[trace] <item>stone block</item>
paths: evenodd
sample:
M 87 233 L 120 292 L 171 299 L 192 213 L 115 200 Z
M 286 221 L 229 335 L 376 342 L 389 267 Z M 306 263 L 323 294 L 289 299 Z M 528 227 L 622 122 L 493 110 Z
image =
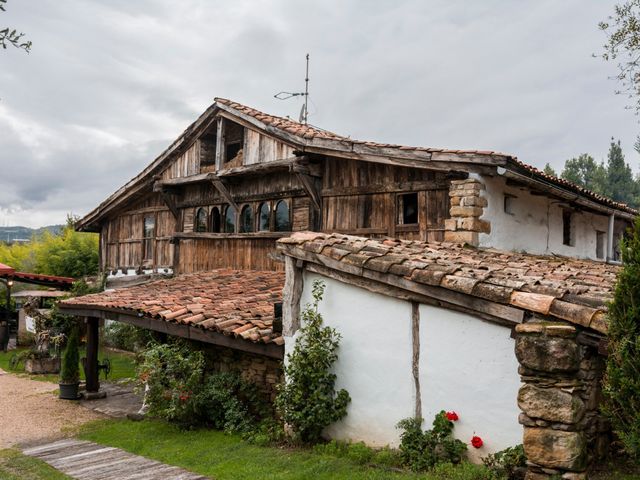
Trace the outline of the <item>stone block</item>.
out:
M 544 473 L 541 473 L 528 471 L 525 476 L 525 480 L 549 480 L 551 476 Z
M 566 424 L 575 424 L 582 418 L 585 412 L 585 404 L 578 396 L 556 388 L 540 388 L 530 384 L 525 384 L 520 389 L 518 395 L 518 407 L 529 417 L 537 418 L 552 422 L 558 422 Z
M 569 372 L 578 370 L 579 366 L 579 347 L 573 338 L 554 337 L 550 337 L 542 335 L 519 335 L 516 340 L 516 345 L 515 350 L 516 356 L 521 365 L 532 370 L 555 373 L 556 372 Z
M 450 196 L 450 205 L 453 206 L 459 206 L 461 203 L 462 196 Z
M 478 207 L 452 206 L 450 209 L 450 215 L 453 217 L 480 217 L 483 212 L 483 207 Z
M 451 219 L 445 219 L 444 228 L 448 231 L 455 231 L 457 228 L 457 219 L 453 218 Z
M 581 472 L 586 469 L 587 451 L 585 438 L 583 432 L 567 432 L 554 430 L 543 428 L 537 428 L 525 427 L 523 445 L 528 460 L 543 467 L 567 470 L 577 472 Z
M 479 241 L 479 236 L 478 232 L 458 231 L 444 231 L 444 242 L 461 243 L 465 243 L 473 245 L 478 245 Z
M 491 225 L 490 222 L 473 217 L 467 217 L 463 219 L 462 218 L 461 227 L 464 230 L 473 231 L 483 233 L 490 233 L 491 229 Z
M 486 198 L 478 196 L 468 196 L 466 197 L 462 197 L 460 203 L 460 205 L 465 206 L 472 206 L 485 207 L 489 204 Z

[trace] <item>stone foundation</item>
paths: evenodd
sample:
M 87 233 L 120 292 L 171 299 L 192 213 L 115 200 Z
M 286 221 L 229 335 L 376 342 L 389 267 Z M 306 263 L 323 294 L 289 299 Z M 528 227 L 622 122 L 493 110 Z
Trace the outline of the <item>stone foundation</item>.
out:
M 217 372 L 223 372 L 236 371 L 240 373 L 244 379 L 257 385 L 262 393 L 270 400 L 273 401 L 277 392 L 277 385 L 283 380 L 282 361 L 272 358 L 219 346 L 207 345 L 203 348 L 207 359 L 207 367 L 211 370 Z
M 487 204 L 487 199 L 481 196 L 481 192 L 485 189 L 484 183 L 476 179 L 466 179 L 464 180 L 455 180 L 451 181 L 449 193 L 450 201 L 450 218 L 445 220 L 445 227 L 444 240 L 448 242 L 461 243 L 467 243 L 471 245 L 477 246 L 479 242 L 479 233 L 490 233 L 490 222 L 480 219 Z
M 532 322 L 516 326 L 516 355 L 520 364 L 519 371 L 523 383 L 518 396 L 518 404 L 522 412 L 518 420 L 524 427 L 524 447 L 528 462 L 527 480 L 542 480 L 555 476 L 564 479 L 586 479 L 588 467 L 606 453 L 610 437 L 609 426 L 597 409 L 601 398 L 601 382 L 606 361 L 599 355 L 595 346 L 589 346 L 579 340 L 580 327 L 557 322 Z

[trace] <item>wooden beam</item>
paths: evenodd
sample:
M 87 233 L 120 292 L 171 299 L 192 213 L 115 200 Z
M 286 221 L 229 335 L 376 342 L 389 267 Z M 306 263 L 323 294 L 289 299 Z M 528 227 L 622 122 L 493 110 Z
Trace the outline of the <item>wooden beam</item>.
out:
M 276 171 L 289 170 L 296 161 L 298 157 L 289 157 L 287 158 L 247 165 L 231 168 L 224 169 L 217 172 L 217 176 L 221 178 L 225 177 L 259 175 Z
M 321 206 L 321 196 L 319 190 L 317 186 L 314 178 L 307 174 L 296 172 L 296 176 L 302 184 L 311 199 L 316 211 L 320 212 L 322 207 Z
M 99 380 L 98 358 L 99 340 L 99 317 L 89 316 L 86 318 L 87 328 L 86 351 L 86 392 L 98 392 L 100 387 Z
M 293 336 L 300 327 L 300 302 L 303 290 L 303 272 L 302 268 L 296 265 L 297 260 L 289 256 L 285 256 L 285 282 L 283 290 L 282 310 L 283 316 L 283 334 L 286 336 Z
M 163 189 L 160 193 L 161 197 L 171 212 L 175 220 L 179 222 L 180 213 L 176 205 L 174 196 Z
M 224 162 L 225 148 L 226 147 L 225 138 L 224 119 L 220 115 L 217 119 L 217 134 L 216 141 L 215 164 L 217 171 L 221 170 Z
M 420 320 L 419 303 L 414 301 L 411 302 L 412 312 L 411 320 L 412 328 L 412 375 L 414 380 L 415 398 L 415 405 L 414 418 L 418 419 L 422 419 L 422 410 L 421 395 L 419 371 L 420 355 Z
M 214 186 L 225 200 L 228 203 L 236 210 L 236 212 L 240 213 L 238 204 L 234 200 L 226 186 L 223 181 L 217 177 L 214 177 L 211 181 Z
M 116 309 L 101 309 L 96 306 L 88 307 L 73 305 L 67 307 L 63 304 L 59 304 L 62 311 L 67 315 L 86 316 L 111 320 L 125 323 L 171 335 L 221 346 L 266 356 L 282 360 L 284 356 L 284 346 L 273 343 L 255 343 L 251 341 L 237 338 L 201 328 L 194 325 L 179 324 L 152 318 L 140 314 L 136 315 L 129 311 L 124 311 Z
M 200 174 L 191 175 L 183 177 L 178 177 L 154 182 L 153 190 L 156 192 L 160 192 L 168 188 L 179 187 L 192 184 L 208 182 L 217 177 L 215 173 L 202 173 Z
M 381 193 L 390 193 L 414 191 L 426 191 L 449 190 L 449 181 L 418 181 L 416 182 L 411 182 L 397 183 L 393 182 L 377 185 L 370 185 L 343 187 L 336 187 L 325 189 L 321 192 L 323 197 L 331 197 Z
M 194 232 L 175 232 L 172 238 L 177 239 L 212 239 L 210 240 L 237 239 L 251 240 L 260 239 L 271 239 L 276 240 L 288 236 L 291 232 L 279 232 L 264 231 L 260 232 L 236 233 Z

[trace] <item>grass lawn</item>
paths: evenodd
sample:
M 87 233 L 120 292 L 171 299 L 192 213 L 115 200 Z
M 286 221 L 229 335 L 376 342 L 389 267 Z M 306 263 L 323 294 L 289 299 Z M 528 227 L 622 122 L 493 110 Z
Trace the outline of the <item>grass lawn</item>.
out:
M 99 355 L 100 361 L 107 357 L 111 362 L 111 372 L 107 380 L 117 380 L 135 377 L 135 368 L 134 355 L 126 352 L 114 351 L 104 348 L 100 348 Z M 12 356 L 17 353 L 28 349 L 25 346 L 20 348 L 6 352 L 0 351 L 0 369 L 13 373 L 23 373 L 23 364 L 20 365 L 18 370 L 14 371 L 10 368 L 9 363 Z M 36 380 L 58 383 L 59 377 L 57 374 L 45 375 L 33 375 L 25 374 L 30 378 Z M 85 356 L 85 348 L 80 348 L 80 357 Z M 81 380 L 85 379 L 83 370 L 81 367 Z M 101 379 L 105 377 L 101 373 Z
M 196 430 L 184 431 L 164 422 L 149 420 L 134 422 L 126 420 L 107 420 L 87 424 L 80 428 L 79 438 L 115 447 L 169 464 L 179 466 L 191 471 L 220 480 L 231 479 L 266 479 L 281 480 L 308 479 L 363 480 L 390 479 L 407 480 L 412 479 L 435 480 L 484 480 L 484 468 L 468 464 L 456 469 L 457 474 L 427 474 L 420 475 L 364 466 L 347 459 L 317 453 L 307 450 L 294 450 L 271 447 L 260 447 L 246 443 L 240 437 L 213 430 Z
M 54 469 L 45 463 L 37 459 L 23 455 L 18 450 L 12 449 L 0 450 L 0 478 L 3 480 L 65 480 L 71 478 Z

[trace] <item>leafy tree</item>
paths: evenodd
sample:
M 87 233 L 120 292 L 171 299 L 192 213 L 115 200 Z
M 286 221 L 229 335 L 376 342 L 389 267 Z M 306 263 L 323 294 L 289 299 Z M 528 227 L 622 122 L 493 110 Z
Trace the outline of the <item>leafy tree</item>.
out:
M 605 194 L 614 200 L 626 203 L 631 205 L 634 203 L 638 187 L 634 179 L 630 166 L 625 162 L 625 158 L 621 146 L 620 141 L 615 142 L 612 138 L 608 155 L 606 183 L 606 189 Z
M 67 276 L 76 278 L 88 275 L 95 275 L 99 269 L 98 234 L 76 232 L 73 227 L 74 218 L 69 217 L 66 226 L 59 235 L 45 231 L 41 236 L 32 238 L 31 242 L 26 244 L 0 245 L 0 262 L 9 265 L 18 270 L 52 275 Z
M 350 397 L 346 390 L 335 391 L 336 376 L 332 371 L 332 367 L 338 357 L 337 352 L 341 336 L 335 329 L 323 325 L 323 319 L 317 308 L 324 294 L 324 284 L 319 281 L 313 281 L 313 293 L 314 303 L 306 307 L 302 314 L 303 325 L 295 342 L 294 349 L 288 356 L 284 369 L 286 381 L 279 392 L 276 401 L 276 406 L 284 421 L 292 430 L 294 439 L 307 443 L 314 443 L 320 440 L 323 429 L 345 416 Z
M 614 431 L 618 436 L 627 452 L 637 460 L 640 460 L 640 305 L 637 301 L 640 297 L 640 217 L 638 217 L 629 236 L 622 240 L 622 257 L 623 265 L 616 283 L 613 300 L 609 305 L 608 314 L 609 321 L 608 340 L 609 353 L 603 389 L 605 399 L 603 411 L 611 420 Z
M 549 163 L 546 163 L 545 167 L 544 167 L 543 171 L 545 174 L 557 177 L 558 176 L 556 172 L 553 168 Z
M 562 178 L 600 194 L 604 194 L 606 189 L 607 176 L 607 172 L 605 167 L 602 163 L 598 164 L 591 155 L 585 153 L 566 161 L 564 168 L 561 174 Z
M 15 29 L 7 27 L 0 29 L 0 46 L 4 49 L 6 49 L 8 45 L 12 45 L 17 48 L 22 49 L 29 53 L 32 45 L 32 41 L 27 41 L 23 38 L 25 34 L 21 32 L 20 33 Z M 5 6 L 8 0 L 0 0 L 0 11 L 6 11 Z

